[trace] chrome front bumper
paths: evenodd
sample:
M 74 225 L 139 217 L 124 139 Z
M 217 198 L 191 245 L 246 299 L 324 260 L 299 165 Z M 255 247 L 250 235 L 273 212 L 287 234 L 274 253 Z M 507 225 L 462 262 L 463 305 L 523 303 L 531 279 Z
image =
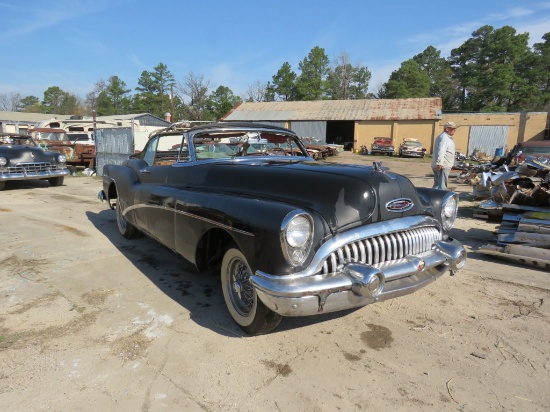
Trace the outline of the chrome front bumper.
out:
M 30 180 L 39 179 L 46 179 L 59 177 L 64 176 L 68 176 L 70 173 L 68 169 L 63 169 L 61 170 L 35 171 L 26 171 L 14 173 L 4 173 L 0 172 L 0 181 Z
M 449 270 L 451 273 L 461 268 L 466 260 L 466 251 L 460 242 L 452 240 L 437 240 L 429 251 L 376 265 L 353 262 L 347 263 L 337 272 L 325 275 L 297 276 L 274 276 L 258 271 L 250 279 L 255 287 L 259 298 L 269 308 L 282 316 L 304 316 L 350 309 L 410 294 L 432 282 Z

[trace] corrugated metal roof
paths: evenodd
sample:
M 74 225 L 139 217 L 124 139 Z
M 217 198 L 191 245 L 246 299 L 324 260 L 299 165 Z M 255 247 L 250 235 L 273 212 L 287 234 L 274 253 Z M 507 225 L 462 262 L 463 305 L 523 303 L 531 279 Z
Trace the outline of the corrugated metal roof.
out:
M 419 98 L 417 99 L 390 99 L 354 100 L 331 100 L 309 101 L 275 102 L 244 102 L 234 108 L 221 119 L 228 121 L 248 121 L 279 120 L 283 121 L 346 120 L 360 121 L 365 120 L 430 120 L 437 119 L 442 107 L 442 102 L 440 98 Z

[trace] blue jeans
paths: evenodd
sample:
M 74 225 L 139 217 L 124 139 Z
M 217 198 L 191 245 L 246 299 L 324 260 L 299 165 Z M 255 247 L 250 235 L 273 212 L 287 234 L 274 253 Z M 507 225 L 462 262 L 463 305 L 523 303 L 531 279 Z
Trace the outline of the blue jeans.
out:
M 441 170 L 436 169 L 438 168 L 432 168 L 432 169 L 434 173 L 434 183 L 433 188 L 436 189 L 447 190 L 447 182 L 449 174 L 451 169 L 449 168 L 444 168 Z

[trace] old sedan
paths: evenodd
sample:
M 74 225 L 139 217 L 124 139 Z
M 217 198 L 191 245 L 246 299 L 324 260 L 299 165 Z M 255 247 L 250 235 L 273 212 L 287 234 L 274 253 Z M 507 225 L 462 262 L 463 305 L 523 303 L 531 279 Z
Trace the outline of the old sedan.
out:
M 407 178 L 389 172 L 378 163 L 370 167 L 313 161 L 298 137 L 288 129 L 251 123 L 217 123 L 179 131 L 176 126 L 153 135 L 142 152 L 118 165 L 106 165 L 103 170 L 103 189 L 98 196 L 116 210 L 118 228 L 123 237 L 130 238 L 144 232 L 195 265 L 200 272 L 220 272 L 221 286 L 228 310 L 238 325 L 248 334 L 261 334 L 273 330 L 285 316 L 305 316 L 354 308 L 415 292 L 448 271 L 454 272 L 464 265 L 467 256 L 464 247 L 448 235 L 457 214 L 458 196 L 451 192 L 415 187 Z M 266 152 L 247 149 L 264 144 Z
M 403 157 L 418 157 L 423 158 L 425 155 L 426 149 L 422 147 L 422 143 L 418 139 L 410 138 L 405 138 L 399 148 L 399 155 Z
M 45 151 L 35 143 L 31 136 L 12 133 L 0 133 L 0 190 L 4 189 L 7 181 L 24 180 L 48 180 L 51 186 L 58 186 L 63 184 L 64 176 L 69 175 L 69 171 L 66 164 L 66 157 L 62 154 L 54 152 Z

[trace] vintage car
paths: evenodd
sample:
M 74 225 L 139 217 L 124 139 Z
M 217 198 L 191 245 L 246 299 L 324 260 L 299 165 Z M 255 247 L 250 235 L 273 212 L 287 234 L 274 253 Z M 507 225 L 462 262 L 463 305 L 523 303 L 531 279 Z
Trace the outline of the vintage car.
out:
M 5 189 L 6 182 L 18 180 L 48 180 L 51 186 L 59 186 L 63 184 L 64 176 L 69 175 L 69 170 L 67 169 L 66 158 L 63 154 L 45 151 L 37 145 L 31 136 L 12 133 L 0 133 L 0 190 Z
M 399 155 L 403 157 L 418 157 L 423 158 L 425 155 L 426 149 L 422 147 L 422 143 L 418 139 L 410 138 L 405 138 L 401 144 L 399 148 Z
M 98 194 L 116 213 L 118 229 L 122 236 L 129 239 L 143 232 L 195 265 L 200 273 L 220 273 L 223 295 L 229 312 L 237 324 L 246 332 L 253 335 L 272 331 L 285 316 L 304 316 L 350 309 L 412 293 L 449 271 L 453 273 L 465 264 L 466 252 L 461 243 L 448 236 L 457 214 L 458 196 L 454 192 L 415 187 L 407 178 L 390 172 L 376 162 L 372 167 L 313 161 L 298 137 L 289 129 L 253 123 L 215 123 L 177 132 L 177 127 L 157 132 L 148 142 L 142 152 L 117 165 L 105 165 L 103 169 L 103 190 Z M 247 152 L 248 145 L 272 147 L 265 153 Z
M 46 150 L 58 152 L 64 154 L 67 159 L 67 164 L 72 167 L 82 167 L 91 168 L 95 167 L 95 158 L 96 156 L 95 143 L 80 143 L 72 142 L 64 129 L 54 128 L 33 128 L 28 131 L 37 143 Z
M 371 155 L 383 154 L 393 156 L 395 152 L 395 148 L 392 137 L 375 137 L 371 147 Z
M 542 157 L 550 159 L 550 140 L 531 140 L 525 142 L 517 143 L 507 155 L 507 164 L 517 165 L 523 163 L 528 156 L 537 157 Z
M 325 159 L 330 156 L 334 156 L 338 154 L 338 147 L 333 145 L 327 144 L 314 138 L 310 137 L 302 137 L 301 139 L 305 146 L 308 151 L 316 151 L 318 159 Z

